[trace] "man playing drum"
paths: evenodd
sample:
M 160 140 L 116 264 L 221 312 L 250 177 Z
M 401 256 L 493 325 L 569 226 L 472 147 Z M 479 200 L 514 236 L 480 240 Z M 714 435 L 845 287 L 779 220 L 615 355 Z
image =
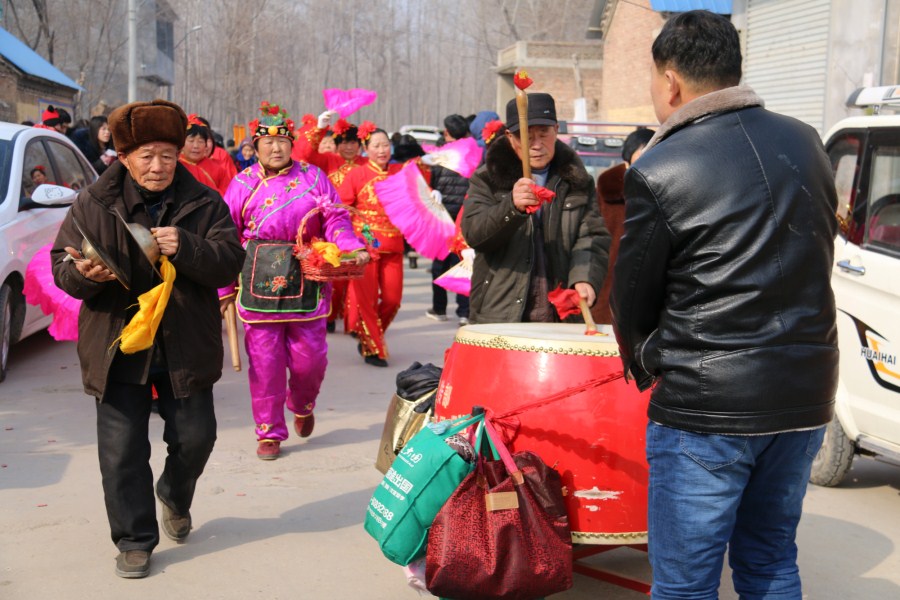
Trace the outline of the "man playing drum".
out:
M 554 100 L 548 93 L 528 94 L 528 148 L 522 148 L 519 135 L 519 117 L 515 98 L 506 105 L 507 134 L 489 146 L 484 164 L 471 177 L 461 225 L 466 242 L 476 250 L 470 297 L 470 323 L 521 322 L 551 322 L 559 320 L 547 294 L 558 286 L 576 289 L 589 305 L 593 304 L 606 274 L 610 239 L 599 213 L 593 181 L 574 151 L 557 139 L 558 127 Z M 534 183 L 555 192 L 555 199 L 542 206 L 533 189 Z M 530 159 L 532 178 L 523 177 L 523 151 Z

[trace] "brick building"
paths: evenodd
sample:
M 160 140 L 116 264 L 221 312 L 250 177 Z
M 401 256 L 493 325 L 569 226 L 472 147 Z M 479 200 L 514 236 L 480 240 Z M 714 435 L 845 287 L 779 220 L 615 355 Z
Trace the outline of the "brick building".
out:
M 44 109 L 49 105 L 65 108 L 72 114 L 76 96 L 82 88 L 62 72 L 33 51 L 25 44 L 4 29 L 0 27 L 0 120 L 17 123 L 28 120 L 38 123 Z
M 576 98 L 585 98 L 586 120 L 598 120 L 600 116 L 599 100 L 601 93 L 603 65 L 601 44 L 597 42 L 569 43 L 534 41 L 520 41 L 498 52 L 497 112 L 505 119 L 505 107 L 508 101 L 516 96 L 512 77 L 516 71 L 524 69 L 535 82 L 527 91 L 551 93 L 556 100 L 558 119 L 570 121 L 576 117 Z

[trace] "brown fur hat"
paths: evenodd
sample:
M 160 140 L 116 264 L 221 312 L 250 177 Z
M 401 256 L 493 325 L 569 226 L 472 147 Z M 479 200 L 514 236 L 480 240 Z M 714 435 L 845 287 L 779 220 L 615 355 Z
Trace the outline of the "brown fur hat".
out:
M 183 147 L 188 123 L 187 116 L 179 105 L 157 98 L 151 102 L 136 102 L 124 105 L 111 112 L 108 118 L 108 123 L 114 145 L 117 151 L 127 154 L 145 144 L 155 142 L 166 142 L 174 144 L 179 149 Z

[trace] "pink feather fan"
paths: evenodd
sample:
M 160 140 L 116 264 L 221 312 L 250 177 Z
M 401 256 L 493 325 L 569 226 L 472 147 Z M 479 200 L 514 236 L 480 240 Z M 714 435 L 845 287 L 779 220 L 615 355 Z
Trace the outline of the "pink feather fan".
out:
M 431 196 L 431 192 L 415 162 L 411 161 L 398 172 L 382 181 L 375 183 L 375 191 L 389 219 L 401 232 L 412 247 L 422 256 L 431 259 L 443 259 L 449 254 L 450 241 L 456 234 L 455 223 L 445 208 Z
M 51 244 L 47 244 L 38 251 L 32 258 L 26 268 L 25 280 L 23 292 L 28 303 L 34 305 L 39 305 L 46 315 L 53 315 L 53 321 L 49 328 L 49 332 L 53 338 L 59 341 L 74 341 L 78 339 L 78 317 L 81 301 L 70 296 L 57 287 L 53 279 L 52 266 L 50 255 Z
M 471 177 L 481 161 L 482 151 L 475 140 L 469 136 L 438 147 L 426 145 L 422 147 L 428 153 L 422 160 L 429 165 L 439 165 L 456 172 L 466 178 Z
M 462 295 L 469 296 L 471 288 L 471 281 L 473 273 L 473 266 L 471 261 L 465 259 L 452 267 L 436 279 L 433 283 L 451 292 Z
M 377 93 L 370 90 L 356 88 L 347 90 L 332 88 L 323 90 L 324 105 L 327 109 L 335 111 L 339 114 L 340 118 L 346 118 L 361 108 L 371 104 L 377 99 Z

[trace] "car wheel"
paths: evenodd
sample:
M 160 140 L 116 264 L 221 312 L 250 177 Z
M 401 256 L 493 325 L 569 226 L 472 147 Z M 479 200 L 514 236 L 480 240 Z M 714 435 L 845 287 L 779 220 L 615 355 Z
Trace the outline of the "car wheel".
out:
M 813 484 L 830 487 L 837 486 L 850 468 L 855 452 L 854 444 L 846 435 L 836 415 L 826 427 L 823 443 L 812 464 L 810 480 Z
M 11 294 L 11 289 L 8 285 L 4 284 L 0 286 L 0 383 L 6 378 L 9 353 L 12 338 L 12 318 L 13 316 Z

